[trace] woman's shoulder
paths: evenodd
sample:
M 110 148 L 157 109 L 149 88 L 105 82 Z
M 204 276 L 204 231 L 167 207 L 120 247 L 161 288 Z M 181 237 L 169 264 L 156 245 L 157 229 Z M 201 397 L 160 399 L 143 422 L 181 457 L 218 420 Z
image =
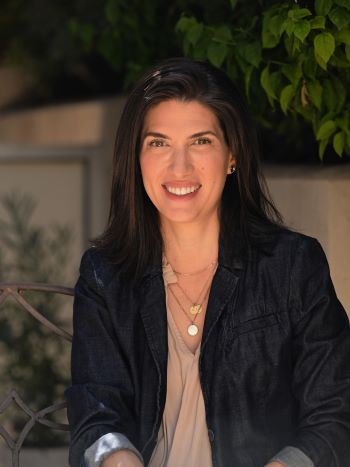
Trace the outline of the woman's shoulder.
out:
M 80 274 L 88 279 L 93 280 L 99 288 L 107 288 L 111 282 L 118 281 L 120 274 L 120 267 L 98 249 L 94 246 L 89 246 L 83 253 L 81 258 L 79 270 Z
M 317 238 L 289 228 L 284 227 L 279 230 L 271 244 L 271 253 L 274 255 L 283 256 L 287 255 L 295 258 L 300 257 L 308 258 L 313 261 L 317 258 L 325 260 L 325 253 L 322 246 Z

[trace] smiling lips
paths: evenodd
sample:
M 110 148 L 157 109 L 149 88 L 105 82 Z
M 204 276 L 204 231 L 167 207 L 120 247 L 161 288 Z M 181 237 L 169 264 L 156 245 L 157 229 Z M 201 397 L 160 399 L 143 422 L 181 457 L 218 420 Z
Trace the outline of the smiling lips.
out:
M 183 186 L 179 187 L 180 186 L 163 185 L 166 191 L 174 195 L 179 196 L 184 196 L 195 192 L 198 191 L 201 186 L 200 184 L 196 184 L 196 185 Z

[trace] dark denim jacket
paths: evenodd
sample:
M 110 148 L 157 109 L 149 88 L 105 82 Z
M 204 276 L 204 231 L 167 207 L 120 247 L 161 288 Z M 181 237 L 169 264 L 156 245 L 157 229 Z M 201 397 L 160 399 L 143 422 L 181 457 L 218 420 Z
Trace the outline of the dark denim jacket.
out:
M 350 336 L 347 316 L 335 293 L 330 277 L 327 261 L 320 245 L 315 239 L 284 229 L 264 252 L 256 252 L 249 261 L 236 257 L 231 262 L 220 244 L 218 268 L 212 283 L 202 339 L 199 369 L 214 467 L 261 467 L 286 445 L 301 449 L 318 467 L 347 467 L 350 462 Z M 167 364 L 167 327 L 164 288 L 161 265 L 150 268 L 137 286 L 128 287 L 120 279 L 118 269 L 101 256 L 93 247 L 83 254 L 79 277 L 75 290 L 74 313 L 74 335 L 72 353 L 72 385 L 66 392 L 71 433 L 70 466 L 79 467 L 85 450 L 105 433 L 116 432 L 124 434 L 142 454 L 146 465 L 154 448 L 165 404 Z

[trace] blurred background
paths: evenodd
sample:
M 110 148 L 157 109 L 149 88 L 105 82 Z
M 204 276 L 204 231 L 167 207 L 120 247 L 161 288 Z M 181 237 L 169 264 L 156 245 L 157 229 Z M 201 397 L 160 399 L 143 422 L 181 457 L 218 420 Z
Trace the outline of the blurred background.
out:
M 326 252 L 337 293 L 345 308 L 350 311 L 350 291 L 348 275 L 350 271 L 350 120 L 350 3 L 346 0 L 287 1 L 249 0 L 176 0 L 172 1 L 154 0 L 2 0 L 0 8 L 0 282 L 35 282 L 75 286 L 81 256 L 90 238 L 102 232 L 107 220 L 115 132 L 127 93 L 143 71 L 161 59 L 174 56 L 188 56 L 207 61 L 225 70 L 246 97 L 259 132 L 265 173 L 271 193 L 288 226 L 318 238 Z M 50 334 L 35 319 L 13 302 L 7 301 L 0 308 L 0 421 L 15 442 L 30 417 L 15 405 L 2 403 L 14 385 L 26 405 L 37 411 L 62 398 L 64 388 L 69 382 L 69 344 Z M 21 456 L 23 466 L 68 465 L 66 457 L 67 435 L 35 425 L 25 438 Z M 71 330 L 72 299 L 31 292 L 26 297 L 46 317 L 67 330 Z M 0 437 L 0 466 L 10 465 L 9 437 L 6 442 Z M 57 414 L 58 422 L 65 417 Z

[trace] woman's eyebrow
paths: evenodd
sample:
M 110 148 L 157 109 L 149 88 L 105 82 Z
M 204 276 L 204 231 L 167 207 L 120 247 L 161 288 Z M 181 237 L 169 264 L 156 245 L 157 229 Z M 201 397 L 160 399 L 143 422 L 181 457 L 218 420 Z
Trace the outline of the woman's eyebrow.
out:
M 170 139 L 170 137 L 164 134 L 157 132 L 145 132 L 143 135 L 143 139 L 150 136 L 152 137 L 156 137 L 166 139 Z
M 205 135 L 210 134 L 218 138 L 218 136 L 214 131 L 210 130 L 207 130 L 199 132 L 193 134 L 189 136 L 189 139 L 197 138 Z M 164 134 L 157 132 L 145 132 L 143 135 L 143 139 L 150 136 L 152 137 L 156 137 L 166 139 L 170 139 L 170 137 Z
M 192 138 L 197 138 L 205 135 L 210 134 L 218 138 L 218 136 L 214 131 L 210 130 L 205 130 L 207 131 L 202 131 L 194 134 L 189 137 Z

